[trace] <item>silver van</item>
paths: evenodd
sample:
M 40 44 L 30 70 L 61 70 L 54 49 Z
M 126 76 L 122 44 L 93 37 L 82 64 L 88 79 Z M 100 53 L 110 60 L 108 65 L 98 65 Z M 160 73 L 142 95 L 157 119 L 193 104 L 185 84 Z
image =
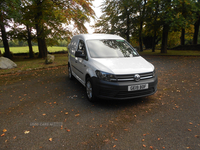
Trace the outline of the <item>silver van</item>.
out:
M 121 100 L 142 97 L 154 94 L 157 90 L 157 84 L 158 80 L 155 71 L 155 67 L 138 54 L 138 53 L 126 40 L 121 37 L 116 35 L 104 34 L 80 34 L 73 37 L 68 47 L 68 70 L 70 79 L 76 78 L 82 85 L 86 87 L 86 94 L 89 101 L 93 101 L 97 98 L 110 99 Z

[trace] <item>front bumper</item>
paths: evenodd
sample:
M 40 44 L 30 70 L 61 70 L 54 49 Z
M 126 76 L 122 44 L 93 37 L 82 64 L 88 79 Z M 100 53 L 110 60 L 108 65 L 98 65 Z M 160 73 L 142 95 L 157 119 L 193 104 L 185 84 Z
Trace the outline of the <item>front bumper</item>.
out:
M 94 77 L 92 78 L 93 84 L 93 93 L 96 97 L 106 99 L 111 99 L 120 100 L 137 98 L 142 97 L 148 96 L 154 94 L 157 90 L 157 86 L 158 80 L 156 75 L 154 78 L 144 80 L 140 80 L 139 82 L 132 81 L 124 82 L 110 82 L 97 79 L 99 78 Z M 141 84 L 149 84 L 149 88 L 145 90 L 132 91 L 128 91 L 128 86 L 133 85 L 138 85 Z

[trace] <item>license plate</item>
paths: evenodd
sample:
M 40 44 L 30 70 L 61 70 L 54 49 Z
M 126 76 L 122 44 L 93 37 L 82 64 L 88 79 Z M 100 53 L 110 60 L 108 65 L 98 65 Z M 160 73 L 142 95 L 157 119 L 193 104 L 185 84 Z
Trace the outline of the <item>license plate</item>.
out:
M 134 85 L 128 86 L 128 91 L 134 91 L 141 90 L 148 89 L 148 84 L 143 84 L 139 85 Z

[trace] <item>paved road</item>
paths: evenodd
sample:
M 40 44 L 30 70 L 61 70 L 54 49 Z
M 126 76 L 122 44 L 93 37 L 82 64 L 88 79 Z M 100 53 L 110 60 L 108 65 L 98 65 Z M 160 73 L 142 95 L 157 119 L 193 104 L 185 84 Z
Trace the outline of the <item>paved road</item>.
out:
M 153 63 L 156 67 L 159 78 L 158 92 L 152 96 L 128 101 L 100 101 L 93 103 L 87 101 L 84 87 L 76 81 L 71 81 L 67 78 L 68 74 L 66 66 L 42 70 L 31 71 L 1 76 L 0 77 L 0 149 L 12 149 L 14 150 L 23 149 L 31 150 L 40 149 L 49 150 L 47 149 L 75 150 L 89 149 L 112 150 L 110 149 L 125 150 L 157 149 L 178 150 L 191 149 L 196 150 L 200 149 L 200 86 L 200 57 L 162 57 L 150 56 L 145 58 Z

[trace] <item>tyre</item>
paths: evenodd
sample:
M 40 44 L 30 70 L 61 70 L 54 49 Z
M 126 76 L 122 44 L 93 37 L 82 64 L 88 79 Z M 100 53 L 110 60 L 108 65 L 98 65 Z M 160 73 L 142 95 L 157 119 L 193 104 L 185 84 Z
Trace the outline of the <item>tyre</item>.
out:
M 86 83 L 86 94 L 89 101 L 91 102 L 95 101 L 95 98 L 93 88 L 93 84 L 91 78 L 87 78 Z
M 68 76 L 70 80 L 73 80 L 74 79 L 74 75 L 73 77 L 71 67 L 72 66 L 68 65 Z

